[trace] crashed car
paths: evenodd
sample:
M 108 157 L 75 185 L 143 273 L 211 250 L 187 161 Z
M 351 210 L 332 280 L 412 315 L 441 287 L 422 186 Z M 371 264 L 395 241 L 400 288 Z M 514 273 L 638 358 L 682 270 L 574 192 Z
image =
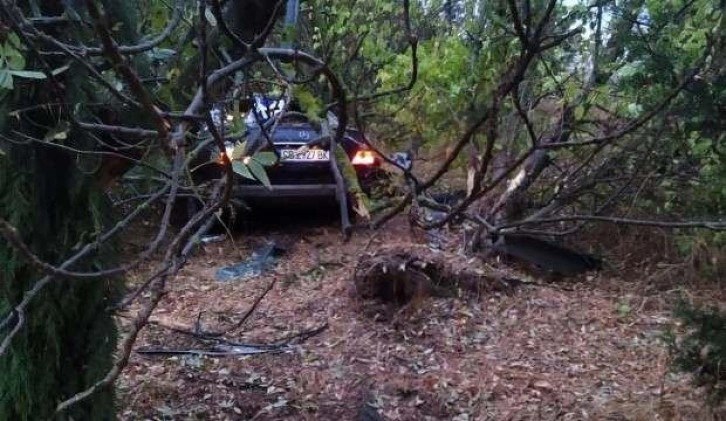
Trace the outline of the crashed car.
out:
M 293 202 L 321 203 L 322 200 L 336 201 L 336 182 L 330 160 L 335 158 L 330 147 L 329 137 L 334 135 L 336 120 L 330 113 L 324 124 L 329 126 L 328 133 L 323 125 L 312 121 L 299 111 L 291 111 L 284 101 L 255 95 L 250 111 L 237 117 L 243 119 L 243 130 L 236 134 L 230 129 L 236 117 L 223 106 L 215 107 L 212 111 L 212 119 L 219 130 L 224 134 L 225 150 L 221 151 L 210 139 L 209 129 L 201 127 L 199 138 L 207 138 L 207 144 L 201 147 L 190 166 L 193 182 L 198 185 L 224 177 L 223 153 L 231 159 L 235 170 L 233 192 L 234 202 L 250 209 L 259 204 L 287 204 Z M 367 193 L 377 178 L 382 174 L 380 157 L 368 147 L 359 131 L 347 128 L 340 144 L 351 164 L 361 190 Z M 176 219 L 186 220 L 200 209 L 201 203 L 193 198 L 182 198 L 181 207 L 177 206 Z M 263 174 L 251 167 L 257 156 L 264 156 L 265 160 L 257 160 L 265 165 Z

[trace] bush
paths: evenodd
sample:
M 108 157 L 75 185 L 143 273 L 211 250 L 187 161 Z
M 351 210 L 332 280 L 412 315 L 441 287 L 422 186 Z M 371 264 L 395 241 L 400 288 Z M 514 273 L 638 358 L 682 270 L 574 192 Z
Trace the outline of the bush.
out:
M 706 387 L 713 404 L 722 403 L 726 394 L 726 383 L 722 383 L 726 378 L 726 313 L 716 308 L 700 308 L 687 304 L 682 304 L 677 309 L 675 315 L 682 321 L 687 333 L 679 339 L 673 334 L 668 335 L 668 341 L 671 351 L 674 356 L 674 368 L 679 371 L 691 373 L 697 386 Z

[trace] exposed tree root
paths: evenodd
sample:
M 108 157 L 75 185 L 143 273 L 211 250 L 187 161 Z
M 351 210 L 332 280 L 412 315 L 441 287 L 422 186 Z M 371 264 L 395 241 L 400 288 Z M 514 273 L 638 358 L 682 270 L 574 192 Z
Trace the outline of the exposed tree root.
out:
M 477 295 L 499 291 L 510 292 L 521 282 L 510 274 L 483 264 L 480 260 L 443 252 L 433 252 L 428 247 L 399 247 L 383 249 L 360 257 L 353 276 L 356 296 L 365 299 L 375 299 L 396 305 L 403 305 L 415 299 L 430 297 L 449 297 L 464 293 Z

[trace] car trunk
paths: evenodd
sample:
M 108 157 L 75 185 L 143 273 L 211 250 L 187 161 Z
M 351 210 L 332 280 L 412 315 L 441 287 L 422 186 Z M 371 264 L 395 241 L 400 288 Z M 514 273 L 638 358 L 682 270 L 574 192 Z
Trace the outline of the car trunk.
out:
M 328 150 L 319 146 L 314 146 L 305 151 L 300 151 L 301 147 L 319 138 L 320 134 L 311 124 L 302 123 L 298 124 L 284 124 L 274 130 L 274 148 L 282 160 L 276 165 L 266 170 L 272 184 L 285 184 L 290 185 L 301 184 L 334 184 L 334 177 L 330 169 L 330 155 Z M 260 146 L 251 145 L 252 148 L 270 149 L 264 146 L 267 141 L 257 129 L 257 133 L 250 131 L 250 138 L 254 138 Z

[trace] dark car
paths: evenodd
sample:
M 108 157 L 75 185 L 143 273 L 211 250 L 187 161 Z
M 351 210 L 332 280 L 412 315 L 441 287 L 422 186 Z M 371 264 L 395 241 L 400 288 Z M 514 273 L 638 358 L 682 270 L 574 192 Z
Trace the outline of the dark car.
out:
M 261 97 L 255 97 L 253 106 L 244 116 L 244 131 L 239 135 L 225 133 L 225 151 L 220 151 L 213 142 L 202 148 L 192 163 L 192 178 L 195 184 L 200 184 L 223 177 L 222 154 L 227 154 L 233 161 L 248 160 L 257 152 L 275 152 L 274 164 L 264 167 L 269 184 L 236 173 L 233 189 L 233 198 L 250 208 L 260 205 L 303 203 L 317 204 L 325 201 L 336 203 L 336 183 L 330 160 L 334 157 L 329 144 L 323 134 L 323 128 L 298 111 L 287 111 L 283 114 L 280 102 Z M 360 133 L 353 129 L 346 129 L 340 144 L 353 167 L 361 190 L 367 193 L 372 185 L 382 172 L 380 157 L 369 148 Z M 212 110 L 214 122 L 226 132 L 233 119 L 223 106 Z M 199 209 L 201 204 L 193 199 L 186 199 L 177 211 L 177 218 L 186 219 Z M 244 154 L 236 153 L 240 145 L 244 145 Z M 199 133 L 205 137 L 206 128 L 202 127 Z

